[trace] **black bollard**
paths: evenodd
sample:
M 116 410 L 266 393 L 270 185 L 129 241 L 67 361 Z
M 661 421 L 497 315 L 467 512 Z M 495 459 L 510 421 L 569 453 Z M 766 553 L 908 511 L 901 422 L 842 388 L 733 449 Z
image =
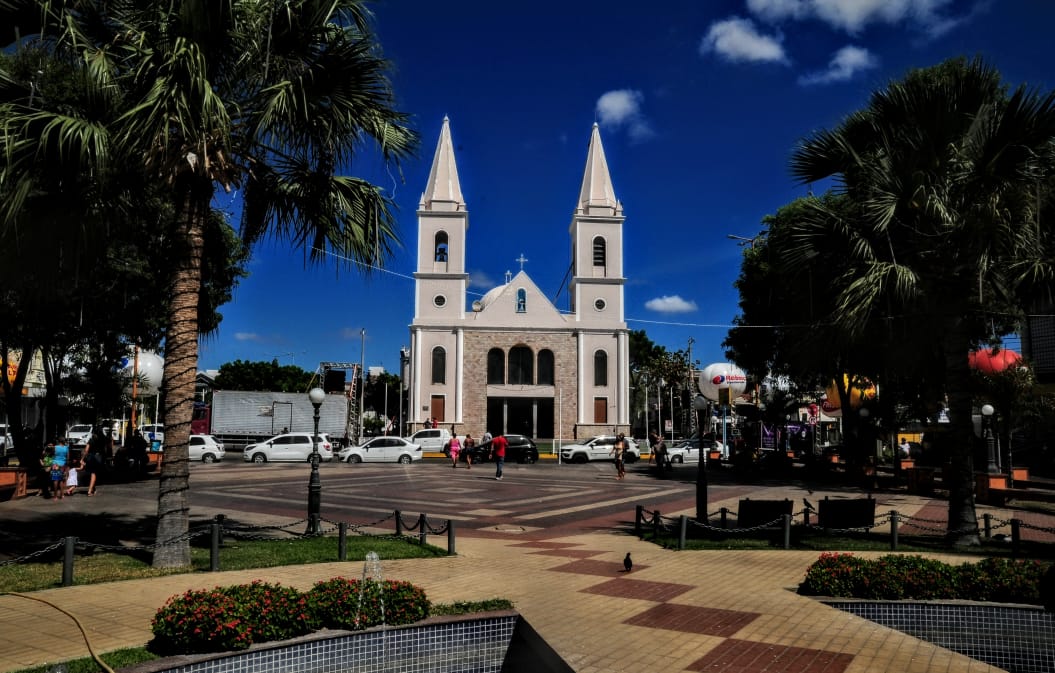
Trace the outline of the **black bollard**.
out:
M 62 576 L 62 587 L 72 586 L 73 580 L 74 552 L 77 538 L 72 536 L 68 536 L 64 538 L 64 554 Z
M 987 540 L 991 538 L 991 513 L 984 513 L 983 516 L 984 534 L 984 538 Z
M 401 513 L 399 510 L 395 510 L 394 514 L 395 522 L 395 534 L 397 537 L 402 535 L 402 526 Z
M 688 517 L 685 515 L 680 515 L 679 520 L 679 534 L 678 551 L 685 550 L 686 542 L 687 525 Z
M 723 506 L 720 510 L 720 527 L 725 530 L 728 526 L 728 514 L 729 510 Z
M 225 514 L 217 514 L 214 518 L 215 523 L 220 526 L 220 532 L 219 543 L 222 547 L 224 540 L 223 535 L 223 531 L 225 519 Z
M 791 515 L 787 514 L 782 514 L 783 524 L 783 548 L 786 550 L 790 549 L 791 527 Z
M 640 538 L 642 534 L 642 524 L 644 508 L 642 505 L 637 505 L 635 509 L 635 524 L 634 528 L 636 536 Z
M 220 570 L 219 550 L 221 533 L 222 528 L 220 524 L 215 521 L 210 525 L 211 533 L 210 558 L 210 572 L 216 572 Z
M 338 525 L 339 538 L 338 551 L 338 560 L 343 562 L 347 560 L 347 532 L 348 524 L 345 522 L 339 522 Z
M 448 519 L 448 555 L 456 555 L 456 550 L 455 521 Z
M 420 544 L 424 546 L 427 542 L 427 519 L 426 514 L 422 513 L 419 516 L 418 528 L 419 530 L 419 538 Z
M 898 547 L 898 533 L 899 515 L 895 510 L 891 510 L 890 515 L 890 538 L 891 536 L 890 548 L 892 551 L 896 551 Z
M 1012 558 L 1018 558 L 1020 551 L 1020 545 L 1021 541 L 1020 536 L 1020 532 L 1021 520 L 1014 518 L 1010 521 L 1011 525 L 1012 537 L 1011 554 Z

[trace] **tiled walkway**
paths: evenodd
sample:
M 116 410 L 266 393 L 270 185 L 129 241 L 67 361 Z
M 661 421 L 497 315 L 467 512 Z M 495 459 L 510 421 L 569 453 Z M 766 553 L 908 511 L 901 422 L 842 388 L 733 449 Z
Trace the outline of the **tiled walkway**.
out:
M 432 601 L 477 600 L 508 597 L 533 628 L 579 673 L 705 671 L 812 673 L 868 672 L 949 673 L 998 670 L 977 661 L 826 606 L 794 591 L 817 552 L 770 550 L 671 551 L 617 532 L 634 513 L 629 503 L 610 516 L 599 517 L 574 530 L 520 528 L 458 537 L 457 556 L 437 559 L 382 561 L 385 578 L 408 580 L 425 588 Z M 359 577 L 362 563 L 333 563 L 260 570 L 188 575 L 47 590 L 31 594 L 59 606 L 80 620 L 97 652 L 147 643 L 151 618 L 168 597 L 191 588 L 205 588 L 262 579 L 306 589 L 317 581 L 340 575 Z M 42 603 L 10 595 L 0 597 L 0 673 L 87 655 L 85 643 L 71 618 Z M 928 499 L 898 494 L 883 507 L 911 515 L 931 511 Z M 693 502 L 666 503 L 665 517 L 692 513 Z M 711 505 L 735 508 L 739 492 L 728 492 L 727 499 Z M 625 572 L 622 560 L 629 551 L 634 561 L 632 572 Z M 789 489 L 788 496 L 798 501 L 801 493 Z

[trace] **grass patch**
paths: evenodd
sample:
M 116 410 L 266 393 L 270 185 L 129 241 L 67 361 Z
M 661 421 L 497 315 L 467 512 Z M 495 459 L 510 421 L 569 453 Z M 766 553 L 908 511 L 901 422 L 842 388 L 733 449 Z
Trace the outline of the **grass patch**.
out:
M 338 561 L 338 537 L 321 536 L 283 540 L 230 540 L 220 547 L 220 570 L 240 570 Z M 159 570 L 151 567 L 149 554 L 131 548 L 129 554 L 99 553 L 75 556 L 73 578 L 74 585 L 80 585 L 208 571 L 210 566 L 210 551 L 206 548 L 191 547 L 192 565 L 188 568 Z M 51 556 L 42 558 L 39 562 L 29 562 L 0 566 L 0 592 L 29 592 L 61 586 L 62 568 L 61 550 Z M 427 558 L 445 556 L 447 550 L 431 545 L 422 546 L 415 540 L 390 536 L 358 536 L 346 538 L 347 561 L 363 561 L 368 552 L 374 551 L 383 559 Z
M 494 598 L 480 601 L 459 601 L 451 603 L 439 603 L 432 606 L 430 614 L 434 616 L 450 616 L 502 610 L 510 610 L 514 608 L 513 602 L 507 599 Z M 110 667 L 116 669 L 154 660 L 160 658 L 145 647 L 135 647 L 116 650 L 100 654 L 100 658 Z M 90 657 L 84 657 L 61 663 L 66 673 L 98 673 L 100 669 L 98 664 Z M 16 673 L 53 673 L 57 667 L 56 662 L 46 665 L 14 671 Z

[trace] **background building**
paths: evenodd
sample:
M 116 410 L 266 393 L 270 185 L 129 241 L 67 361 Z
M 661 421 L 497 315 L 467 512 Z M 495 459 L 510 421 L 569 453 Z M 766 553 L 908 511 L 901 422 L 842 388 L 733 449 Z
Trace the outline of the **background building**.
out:
M 421 428 L 428 419 L 457 427 L 457 433 L 517 433 L 544 439 L 581 437 L 629 430 L 628 332 L 624 318 L 622 208 L 614 193 L 597 124 L 592 129 L 581 189 L 569 229 L 571 239 L 570 308 L 562 313 L 539 289 L 522 267 L 479 300 L 467 304 L 466 244 L 469 227 L 468 211 L 461 191 L 449 124 L 445 117 L 427 184 L 418 208 L 418 242 L 414 307 L 409 354 L 409 430 Z

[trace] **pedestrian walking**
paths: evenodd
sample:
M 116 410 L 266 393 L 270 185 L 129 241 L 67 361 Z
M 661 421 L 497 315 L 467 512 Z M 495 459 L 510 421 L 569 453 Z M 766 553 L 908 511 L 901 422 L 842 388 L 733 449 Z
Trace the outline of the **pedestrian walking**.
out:
M 450 457 L 452 462 L 452 468 L 456 468 L 457 466 L 459 454 L 461 450 L 461 445 L 457 436 L 453 434 L 448 444 Z
M 650 465 L 654 461 L 659 475 L 663 476 L 665 471 L 671 469 L 669 457 L 665 443 L 662 437 L 655 432 L 651 432 L 650 437 L 651 449 L 649 461 Z
M 84 470 L 87 474 L 89 478 L 88 487 L 88 496 L 93 496 L 97 494 L 97 482 L 99 474 L 103 468 L 104 464 L 104 455 L 106 444 L 106 439 L 99 427 L 96 427 L 88 443 L 85 447 L 83 454 L 83 460 Z
M 462 450 L 464 454 L 468 469 L 471 470 L 472 464 L 472 450 L 475 445 L 475 441 L 469 433 L 467 433 L 462 446 Z
M 616 440 L 610 453 L 614 457 L 617 474 L 617 480 L 622 480 L 625 476 L 625 465 L 626 445 L 624 433 L 618 433 Z
M 503 476 L 503 469 L 508 443 L 504 435 L 500 435 L 492 439 L 492 449 L 496 466 L 496 480 L 502 480 Z

